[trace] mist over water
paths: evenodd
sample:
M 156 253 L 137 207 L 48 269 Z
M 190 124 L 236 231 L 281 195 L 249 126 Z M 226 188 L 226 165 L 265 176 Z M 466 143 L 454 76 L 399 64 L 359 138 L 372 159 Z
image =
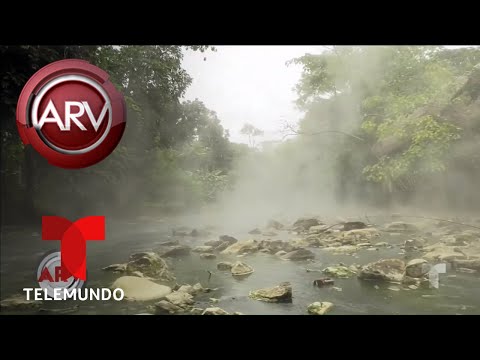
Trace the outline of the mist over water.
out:
M 329 46 L 298 49 L 291 47 L 219 47 L 213 52 L 181 51 L 175 47 L 131 47 L 94 59 L 127 84 L 122 90 L 129 95 L 129 118 L 124 138 L 110 158 L 90 168 L 72 171 L 52 168 L 35 153 L 28 166 L 25 153 L 20 155 L 15 142 L 8 143 L 2 181 L 11 188 L 9 198 L 1 204 L 13 214 L 30 204 L 20 196 L 30 183 L 34 212 L 28 214 L 29 226 L 2 228 L 2 278 L 14 271 L 22 275 L 3 282 L 1 290 L 9 295 L 31 282 L 32 261 L 51 246 L 40 240 L 40 215 L 54 214 L 73 219 L 91 215 L 106 215 L 108 242 L 89 244 L 89 270 L 94 284 L 106 286 L 130 271 L 119 274 L 100 270 L 108 265 L 131 262 L 131 255 L 142 251 L 164 256 L 164 251 L 186 247 L 188 255 L 164 257 L 177 282 L 167 284 L 177 291 L 177 285 L 198 283 L 220 290 L 194 298 L 202 309 L 214 305 L 209 297 L 221 299 L 218 306 L 232 312 L 238 310 L 246 313 L 299 314 L 313 301 L 333 301 L 339 314 L 390 313 L 478 313 L 478 268 L 480 232 L 480 95 L 480 75 L 474 67 L 480 60 L 480 49 L 432 47 L 353 47 Z M 439 279 L 442 287 L 438 293 L 399 282 L 376 287 L 353 278 L 333 277 L 338 289 L 328 290 L 311 287 L 313 280 L 327 276 L 321 271 L 328 266 L 352 266 L 359 274 L 363 266 L 384 259 L 401 259 L 403 277 L 406 265 L 411 259 L 448 263 L 448 274 Z M 295 293 L 293 305 L 258 303 L 248 298 L 249 290 L 274 286 L 284 281 L 291 281 Z M 232 236 L 240 242 L 251 239 L 259 246 L 252 251 L 227 253 L 210 248 L 210 260 L 193 250 L 225 235 Z M 92 304 L 81 309 L 80 313 L 134 313 L 152 310 L 146 304 Z M 216 268 L 219 261 L 244 262 L 255 269 L 254 274 L 241 280 Z M 280 240 L 286 255 L 302 249 L 311 257 L 290 262 L 267 246 Z M 351 233 L 342 226 L 349 221 L 361 222 L 357 230 L 374 230 L 374 237 L 367 232 Z M 293 224 L 301 217 L 312 218 L 317 225 L 296 228 Z M 148 69 L 157 58 L 159 67 L 138 75 L 137 61 Z M 279 229 L 266 226 L 271 219 L 281 223 Z M 258 132 L 242 132 L 245 123 Z M 440 300 L 418 304 L 433 295 Z M 330 229 L 310 229 L 325 224 Z M 409 251 L 407 241 L 417 244 Z M 456 260 L 467 262 L 457 267 Z

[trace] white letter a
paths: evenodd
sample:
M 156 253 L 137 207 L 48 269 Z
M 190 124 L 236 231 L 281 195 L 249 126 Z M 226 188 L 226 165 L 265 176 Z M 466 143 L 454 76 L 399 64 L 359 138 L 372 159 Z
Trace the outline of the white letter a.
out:
M 36 127 L 38 126 L 39 131 L 43 126 L 46 123 L 54 123 L 56 122 L 61 131 L 65 131 L 67 130 L 62 122 L 58 113 L 52 100 L 50 98 L 50 100 L 41 117 L 39 121 L 38 125 L 34 123 L 33 125 Z M 53 117 L 49 117 L 47 116 L 51 113 Z

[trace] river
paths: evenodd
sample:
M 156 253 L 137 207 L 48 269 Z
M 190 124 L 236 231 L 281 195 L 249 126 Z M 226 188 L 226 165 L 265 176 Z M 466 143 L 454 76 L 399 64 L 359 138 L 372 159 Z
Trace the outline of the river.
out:
M 346 265 L 363 264 L 385 258 L 404 258 L 400 246 L 408 236 L 392 236 L 384 233 L 375 241 L 385 241 L 395 246 L 389 249 L 383 248 L 372 251 L 363 248 L 354 255 L 335 255 L 319 248 L 311 248 L 316 257 L 313 261 L 294 262 L 282 260 L 274 255 L 259 253 L 244 256 L 240 259 L 256 269 L 250 276 L 241 279 L 235 278 L 228 272 L 217 271 L 216 264 L 220 261 L 239 261 L 234 255 L 220 255 L 214 260 L 201 259 L 197 253 L 167 260 L 177 279 L 177 284 L 193 284 L 200 282 L 204 287 L 217 288 L 212 292 L 197 296 L 195 306 L 202 308 L 218 306 L 229 312 L 240 312 L 247 315 L 291 315 L 307 314 L 306 309 L 309 304 L 316 301 L 328 301 L 335 305 L 330 315 L 360 314 L 480 314 L 480 277 L 476 274 L 459 273 L 447 266 L 447 274 L 440 274 L 440 285 L 439 289 L 392 290 L 392 284 L 376 284 L 359 280 L 355 277 L 347 279 L 335 279 L 335 287 L 314 287 L 313 280 L 325 276 L 320 272 L 306 270 L 320 270 L 327 266 L 342 263 Z M 87 242 L 88 287 L 108 287 L 120 275 L 102 271 L 101 268 L 114 263 L 125 263 L 131 253 L 153 249 L 156 244 L 169 239 L 172 227 L 184 223 L 187 219 L 154 219 L 150 218 L 128 223 L 107 220 L 106 240 Z M 59 249 L 59 242 L 42 241 L 39 228 L 25 228 L 3 227 L 1 237 L 1 299 L 21 293 L 23 287 L 36 287 L 35 278 L 36 267 L 45 252 Z M 42 307 L 42 311 L 30 310 L 3 312 L 2 314 L 39 314 L 79 305 L 71 314 L 131 314 L 146 313 L 151 302 L 106 301 L 78 302 L 71 301 L 65 302 L 47 301 Z M 293 290 L 293 303 L 265 303 L 248 298 L 249 291 L 261 288 L 274 286 L 286 281 L 290 282 Z M 192 246 L 203 244 L 206 239 L 184 238 L 181 243 Z M 244 231 L 226 232 L 239 239 L 247 239 L 253 237 Z M 287 232 L 281 232 L 275 239 L 291 237 Z M 218 304 L 212 305 L 209 298 L 219 299 Z M 218 229 L 219 233 L 228 230 Z

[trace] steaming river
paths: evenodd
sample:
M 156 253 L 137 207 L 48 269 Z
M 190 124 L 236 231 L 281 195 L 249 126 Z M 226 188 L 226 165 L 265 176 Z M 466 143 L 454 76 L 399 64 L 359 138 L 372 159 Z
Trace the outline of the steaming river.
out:
M 253 267 L 256 271 L 248 277 L 240 280 L 232 277 L 229 272 L 219 272 L 215 265 L 220 261 L 236 261 L 236 256 L 219 255 L 215 260 L 200 259 L 197 253 L 168 260 L 179 284 L 193 284 L 199 282 L 205 287 L 219 289 L 196 297 L 196 307 L 218 306 L 229 312 L 237 311 L 246 314 L 306 314 L 307 305 L 316 301 L 329 301 L 336 305 L 330 314 L 480 314 L 480 277 L 476 274 L 457 273 L 448 268 L 446 274 L 440 274 L 440 289 L 394 290 L 387 289 L 393 284 L 379 284 L 377 288 L 371 283 L 361 282 L 355 278 L 345 279 L 335 279 L 335 287 L 320 288 L 312 286 L 313 280 L 325 276 L 319 272 L 307 272 L 306 269 L 319 269 L 342 262 L 347 265 L 354 264 L 363 264 L 383 258 L 402 258 L 399 246 L 391 249 L 381 249 L 377 251 L 360 250 L 355 257 L 346 255 L 334 255 L 320 249 L 311 248 L 317 258 L 312 262 L 293 262 L 280 260 L 273 255 L 258 253 L 246 256 L 241 259 Z M 132 252 L 150 250 L 157 243 L 167 240 L 173 226 L 171 222 L 149 221 L 119 224 L 107 220 L 107 240 L 102 242 L 91 241 L 87 245 L 88 287 L 108 287 L 120 275 L 102 271 L 101 268 L 114 263 L 125 263 Z M 39 261 L 46 251 L 59 249 L 59 243 L 42 241 L 39 229 L 4 228 L 1 235 L 1 298 L 3 299 L 20 292 L 23 287 L 35 287 L 34 274 Z M 132 314 L 145 313 L 152 302 L 99 302 L 64 302 L 50 301 L 44 303 L 43 309 L 71 307 L 78 303 L 79 309 L 71 314 Z M 249 291 L 261 288 L 274 286 L 289 280 L 293 290 L 293 302 L 289 304 L 265 303 L 247 298 Z M 377 240 L 400 244 L 405 238 L 399 237 L 391 238 L 387 233 Z M 224 232 L 241 240 L 252 236 L 245 233 Z M 192 239 L 182 242 L 191 246 L 202 245 L 205 240 Z M 212 305 L 208 300 L 212 297 L 220 299 L 218 304 Z M 274 238 L 286 240 L 287 232 Z M 38 313 L 38 310 L 7 313 Z M 213 271 L 210 280 L 207 270 Z

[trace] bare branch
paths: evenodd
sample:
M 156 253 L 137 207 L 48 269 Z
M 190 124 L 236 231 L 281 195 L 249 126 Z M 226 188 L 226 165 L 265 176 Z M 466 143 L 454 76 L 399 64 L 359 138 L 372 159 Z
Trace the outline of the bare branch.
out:
M 282 138 L 282 140 L 289 136 L 301 135 L 306 136 L 313 136 L 322 134 L 327 133 L 336 133 L 345 135 L 356 139 L 362 142 L 366 142 L 365 141 L 364 139 L 352 134 L 337 130 L 326 130 L 310 133 L 301 132 L 295 129 L 292 125 L 287 122 L 284 125 L 285 129 L 290 131 L 292 133 L 289 133 L 285 134 Z

